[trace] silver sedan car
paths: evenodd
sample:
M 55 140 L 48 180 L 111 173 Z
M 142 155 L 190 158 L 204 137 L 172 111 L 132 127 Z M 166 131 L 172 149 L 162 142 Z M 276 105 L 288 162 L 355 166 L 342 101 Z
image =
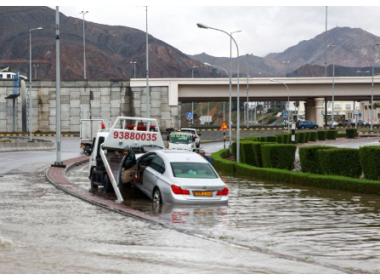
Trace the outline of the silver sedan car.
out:
M 185 151 L 159 150 L 146 153 L 137 160 L 136 165 L 136 172 L 132 184 L 142 191 L 145 194 L 155 203 L 172 204 L 205 204 L 226 203 L 228 200 L 228 188 L 218 175 L 210 163 L 203 157 L 196 153 Z

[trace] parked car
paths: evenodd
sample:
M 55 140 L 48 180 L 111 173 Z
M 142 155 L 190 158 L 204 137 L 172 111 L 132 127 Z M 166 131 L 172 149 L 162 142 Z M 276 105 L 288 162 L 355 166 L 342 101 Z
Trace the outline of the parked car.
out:
M 345 120 L 343 121 L 338 123 L 338 126 L 353 126 L 356 125 L 352 122 L 351 121 L 351 120 Z
M 193 134 L 195 141 L 197 149 L 198 148 L 200 147 L 200 138 L 201 134 L 200 133 L 198 134 L 197 130 L 193 128 L 181 128 L 180 130 L 181 132 L 185 132 Z
M 136 163 L 136 172 L 132 184 L 139 189 L 155 203 L 172 204 L 205 204 L 226 203 L 228 200 L 228 188 L 208 161 L 199 154 L 187 151 L 161 150 L 157 150 L 145 154 L 138 159 Z
M 364 120 L 358 120 L 357 124 L 360 125 L 369 125 L 369 122 L 368 122 Z
M 312 122 L 307 120 L 303 120 L 305 121 L 298 121 L 296 125 L 297 128 L 300 129 L 307 129 L 305 128 L 315 129 L 319 127 L 318 124 Z
M 330 121 L 329 122 L 328 120 L 327 125 L 331 126 L 333 122 L 334 126 L 337 126 L 339 123 L 335 121 L 334 122 Z

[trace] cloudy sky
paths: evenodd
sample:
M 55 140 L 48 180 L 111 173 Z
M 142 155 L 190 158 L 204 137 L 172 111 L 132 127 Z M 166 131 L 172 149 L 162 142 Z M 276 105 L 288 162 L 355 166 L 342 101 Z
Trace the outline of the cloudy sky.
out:
M 106 1 L 99 1 L 83 2 L 67 0 L 56 3 L 56 5 L 65 5 L 60 7 L 60 11 L 68 16 L 82 18 L 80 11 L 84 10 L 89 12 L 85 17 L 86 21 L 110 25 L 119 25 L 132 27 L 145 31 L 146 26 L 145 9 L 144 5 L 148 5 L 148 32 L 155 37 L 177 48 L 187 54 L 198 54 L 204 52 L 214 56 L 229 56 L 229 37 L 225 34 L 212 30 L 199 29 L 195 23 L 200 23 L 229 32 L 240 30 L 243 32 L 233 34 L 242 55 L 250 53 L 260 56 L 264 56 L 272 52 L 281 52 L 303 40 L 308 40 L 323 32 L 325 28 L 326 5 L 330 5 L 328 9 L 328 30 L 337 26 L 344 27 L 361 28 L 380 37 L 380 30 L 378 22 L 380 15 L 380 6 L 375 6 L 374 1 L 363 1 L 359 4 L 368 6 L 353 6 L 353 1 L 286 1 L 289 6 L 281 6 L 284 1 L 265 1 L 265 6 L 260 6 L 264 1 L 204 1 L 194 0 L 190 2 L 192 6 L 181 5 L 181 1 L 139 1 L 137 7 L 134 1 L 109 1 L 109 5 L 105 6 Z M 54 8 L 49 1 L 39 1 L 38 5 L 47 5 Z M 303 6 L 307 2 L 311 6 Z

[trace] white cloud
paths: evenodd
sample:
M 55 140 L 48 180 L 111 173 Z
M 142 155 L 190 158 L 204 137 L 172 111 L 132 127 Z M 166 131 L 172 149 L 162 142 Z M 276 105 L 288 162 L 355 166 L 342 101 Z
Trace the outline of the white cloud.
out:
M 223 33 L 212 30 L 199 29 L 195 24 L 199 22 L 229 32 L 237 30 L 244 30 L 234 35 L 240 50 L 240 54 L 252 53 L 260 56 L 264 56 L 272 52 L 281 52 L 303 40 L 308 40 L 325 31 L 325 6 L 295 6 L 283 7 L 273 6 L 269 7 L 257 6 L 171 6 L 169 2 L 169 6 L 152 6 L 148 8 L 148 30 L 151 35 L 177 48 L 181 51 L 188 54 L 196 54 L 204 52 L 214 56 L 229 56 L 229 37 Z M 66 15 L 81 18 L 80 10 L 89 10 L 85 20 L 108 25 L 119 25 L 132 27 L 145 31 L 145 8 L 125 5 L 119 6 L 99 6 L 87 5 L 85 6 L 66 6 L 60 7 L 60 11 Z M 380 37 L 380 31 L 376 20 L 380 13 L 380 7 L 347 7 L 337 6 L 328 8 L 328 28 L 348 26 L 354 28 L 359 27 Z

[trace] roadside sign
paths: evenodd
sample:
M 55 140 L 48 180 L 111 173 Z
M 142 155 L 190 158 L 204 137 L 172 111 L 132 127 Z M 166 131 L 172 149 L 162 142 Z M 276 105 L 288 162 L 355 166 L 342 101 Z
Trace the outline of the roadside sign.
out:
M 224 121 L 223 121 L 220 127 L 220 130 L 229 130 L 229 128 L 226 122 Z
M 362 117 L 362 114 L 360 113 L 357 115 L 360 117 Z
M 284 112 L 283 114 L 283 118 L 287 118 L 288 117 L 288 113 Z
M 187 112 L 186 116 L 188 119 L 192 119 L 193 117 L 193 113 L 189 112 Z

